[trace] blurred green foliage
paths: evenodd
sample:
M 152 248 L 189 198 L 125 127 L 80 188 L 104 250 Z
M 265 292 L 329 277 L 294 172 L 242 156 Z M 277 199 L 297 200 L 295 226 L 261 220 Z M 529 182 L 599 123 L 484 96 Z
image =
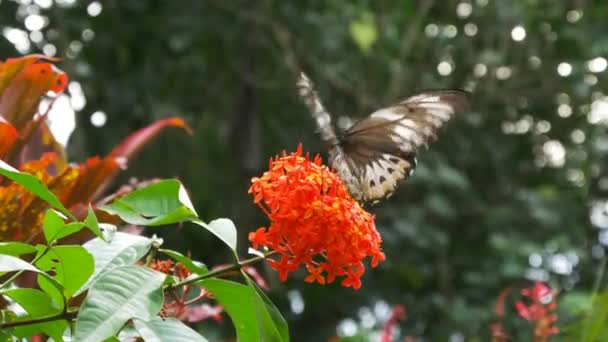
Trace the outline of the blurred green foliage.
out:
M 388 260 L 366 274 L 361 291 L 332 286 L 307 285 L 298 276 L 281 285 L 272 271 L 267 273 L 273 289 L 270 295 L 288 320 L 294 341 L 320 341 L 340 333 L 377 331 L 395 303 L 407 306 L 408 320 L 400 324 L 401 336 L 424 336 L 431 340 L 488 340 L 494 302 L 502 288 L 524 286 L 534 279 L 549 281 L 569 303 L 582 304 L 572 294 L 591 295 L 604 251 L 598 239 L 602 233 L 590 223 L 590 211 L 597 206 L 597 225 L 606 224 L 604 202 L 608 194 L 606 167 L 608 104 L 602 91 L 607 85 L 605 58 L 608 54 L 607 3 L 582 0 L 562 1 L 535 0 L 361 1 L 143 1 L 139 0 L 77 1 L 1 1 L 0 26 L 6 38 L 8 27 L 28 31 L 23 22 L 34 13 L 46 17 L 42 40 L 19 52 L 5 39 L 0 39 L 2 58 L 22 53 L 43 51 L 51 43 L 63 60 L 61 67 L 82 86 L 87 104 L 77 115 L 78 126 L 68 146 L 73 159 L 106 152 L 130 132 L 160 117 L 181 115 L 195 128 L 194 137 L 167 134 L 133 161 L 123 178 L 179 176 L 187 186 L 202 218 L 231 217 L 239 228 L 241 253 L 246 251 L 246 233 L 267 222 L 246 193 L 250 177 L 262 173 L 269 157 L 303 142 L 306 150 L 320 151 L 312 120 L 296 97 L 294 82 L 300 67 L 309 73 L 336 122 L 342 116 L 354 119 L 423 89 L 463 88 L 473 92 L 473 111 L 454 120 L 430 148 L 419 155 L 419 168 L 396 196 L 374 208 Z M 222 263 L 227 255 L 213 238 L 184 227 L 165 237 L 174 247 L 191 251 L 196 259 Z M 581 316 L 561 310 L 559 327 L 565 330 Z M 109 118 L 103 128 L 92 126 L 89 115 L 102 110 Z M 297 295 L 303 299 L 304 311 L 292 310 Z

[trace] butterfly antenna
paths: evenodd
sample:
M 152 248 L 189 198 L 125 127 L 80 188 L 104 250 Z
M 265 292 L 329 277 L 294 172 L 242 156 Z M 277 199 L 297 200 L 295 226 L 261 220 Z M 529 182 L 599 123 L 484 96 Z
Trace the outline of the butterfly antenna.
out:
M 315 120 L 322 140 L 331 146 L 337 144 L 337 137 L 331 125 L 331 117 L 322 104 L 320 99 L 317 94 L 312 83 L 305 73 L 301 72 L 298 80 L 296 84 L 299 95 Z

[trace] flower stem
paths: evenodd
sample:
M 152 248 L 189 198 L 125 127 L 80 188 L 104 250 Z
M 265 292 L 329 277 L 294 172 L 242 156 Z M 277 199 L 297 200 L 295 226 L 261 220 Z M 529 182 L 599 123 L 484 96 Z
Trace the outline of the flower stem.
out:
M 248 259 L 239 262 L 225 267 L 219 268 L 210 272 L 176 283 L 165 286 L 165 290 L 179 287 L 187 285 L 198 282 L 205 279 L 213 277 L 220 276 L 227 273 L 239 270 L 245 266 L 264 260 L 268 257 L 278 252 L 275 251 L 271 251 L 266 253 L 262 256 L 258 256 Z

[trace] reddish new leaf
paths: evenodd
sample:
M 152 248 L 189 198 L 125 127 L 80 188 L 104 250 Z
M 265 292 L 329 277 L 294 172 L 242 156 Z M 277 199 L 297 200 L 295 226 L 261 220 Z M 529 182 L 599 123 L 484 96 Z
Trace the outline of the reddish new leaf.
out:
M 128 137 L 118 146 L 111 152 L 109 156 L 118 157 L 129 159 L 142 149 L 142 147 L 155 137 L 165 128 L 171 126 L 179 127 L 185 130 L 188 134 L 192 134 L 192 130 L 182 118 L 166 118 L 158 121 L 146 127 L 135 132 Z
M 119 165 L 115 159 L 116 158 L 108 157 L 102 159 L 98 157 L 92 157 L 79 167 L 79 175 L 69 190 L 62 194 L 60 198 L 63 204 L 68 208 L 79 203 L 87 204 L 93 201 L 101 195 L 100 190 L 102 185 L 119 170 Z
M 0 112 L 4 118 L 12 124 L 19 130 L 27 124 L 33 117 L 37 110 L 42 96 L 51 91 L 58 93 L 62 92 L 65 88 L 67 84 L 67 75 L 62 71 L 58 69 L 50 63 L 43 62 L 38 58 L 32 63 L 34 59 L 30 56 L 24 61 L 14 61 L 10 60 L 3 64 L 2 73 L 0 77 L 5 84 L 0 97 Z M 11 75 L 15 72 L 15 68 L 22 65 L 24 66 L 12 78 Z
M 25 67 L 40 61 L 56 62 L 60 59 L 37 54 L 38 55 L 30 55 L 22 57 L 15 58 L 11 58 L 7 59 L 4 63 L 0 63 L 0 95 L 1 95 L 9 82 Z
M 25 129 L 21 131 L 21 139 L 15 145 L 12 151 L 18 153 L 16 158 L 10 158 L 14 165 L 20 165 L 26 161 L 39 159 L 44 153 L 53 153 L 57 155 L 53 169 L 48 170 L 50 174 L 54 176 L 62 173 L 68 165 L 66 153 L 62 145 L 56 140 L 47 124 L 42 120 L 37 119 L 30 122 Z
M 188 134 L 192 134 L 192 130 L 182 118 L 168 118 L 166 119 L 162 119 L 139 130 L 129 136 L 109 154 L 107 158 L 113 158 L 114 161 L 118 162 L 120 166 L 126 168 L 128 160 L 135 156 L 140 150 L 164 129 L 171 126 L 183 128 Z M 98 199 L 107 189 L 111 184 L 119 170 L 116 168 L 112 173 L 108 175 L 104 182 L 101 183 L 96 193 L 92 198 L 92 200 Z
M 0 159 L 4 159 L 8 152 L 10 151 L 18 136 L 16 129 L 11 125 L 9 123 L 0 121 Z

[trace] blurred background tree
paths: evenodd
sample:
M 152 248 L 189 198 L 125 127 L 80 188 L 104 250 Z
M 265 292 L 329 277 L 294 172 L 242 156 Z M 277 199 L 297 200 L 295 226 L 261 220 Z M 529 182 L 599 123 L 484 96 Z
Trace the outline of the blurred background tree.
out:
M 608 99 L 602 91 L 607 83 L 608 28 L 602 24 L 608 17 L 608 3 L 580 0 L 556 1 L 540 0 L 356 1 L 158 1 L 0 0 L 0 53 L 2 58 L 35 52 L 63 58 L 61 66 L 72 77 L 67 95 L 55 103 L 50 126 L 65 141 L 75 122 L 76 127 L 67 145 L 72 159 L 106 153 L 129 133 L 161 117 L 180 115 L 194 127 L 194 137 L 166 134 L 134 160 L 123 177 L 179 177 L 188 186 L 199 213 L 205 218 L 232 217 L 241 231 L 241 252 L 246 253 L 246 233 L 267 223 L 247 193 L 249 178 L 262 172 L 269 157 L 286 149 L 292 152 L 300 141 L 312 153 L 321 150 L 313 122 L 296 95 L 294 83 L 300 68 L 308 72 L 338 124 L 343 127 L 377 108 L 424 89 L 463 88 L 473 92 L 473 110 L 450 123 L 430 149 L 420 154 L 416 173 L 393 198 L 374 208 L 388 260 L 365 276 L 362 290 L 305 284 L 296 277 L 282 285 L 272 271 L 265 274 L 273 286 L 270 294 L 288 320 L 294 341 L 320 341 L 336 336 L 374 336 L 396 303 L 407 306 L 408 318 L 397 333 L 432 340 L 488 340 L 495 298 L 504 287 L 545 280 L 561 291 L 562 311 L 575 306 L 592 291 L 608 244 L 608 177 L 607 161 Z M 226 261 L 224 248 L 210 237 L 184 227 L 165 237 L 169 246 L 191 251 L 194 257 L 211 265 Z M 198 326 L 211 339 L 232 335 L 229 326 Z M 577 317 L 561 314 L 559 326 L 564 327 Z

